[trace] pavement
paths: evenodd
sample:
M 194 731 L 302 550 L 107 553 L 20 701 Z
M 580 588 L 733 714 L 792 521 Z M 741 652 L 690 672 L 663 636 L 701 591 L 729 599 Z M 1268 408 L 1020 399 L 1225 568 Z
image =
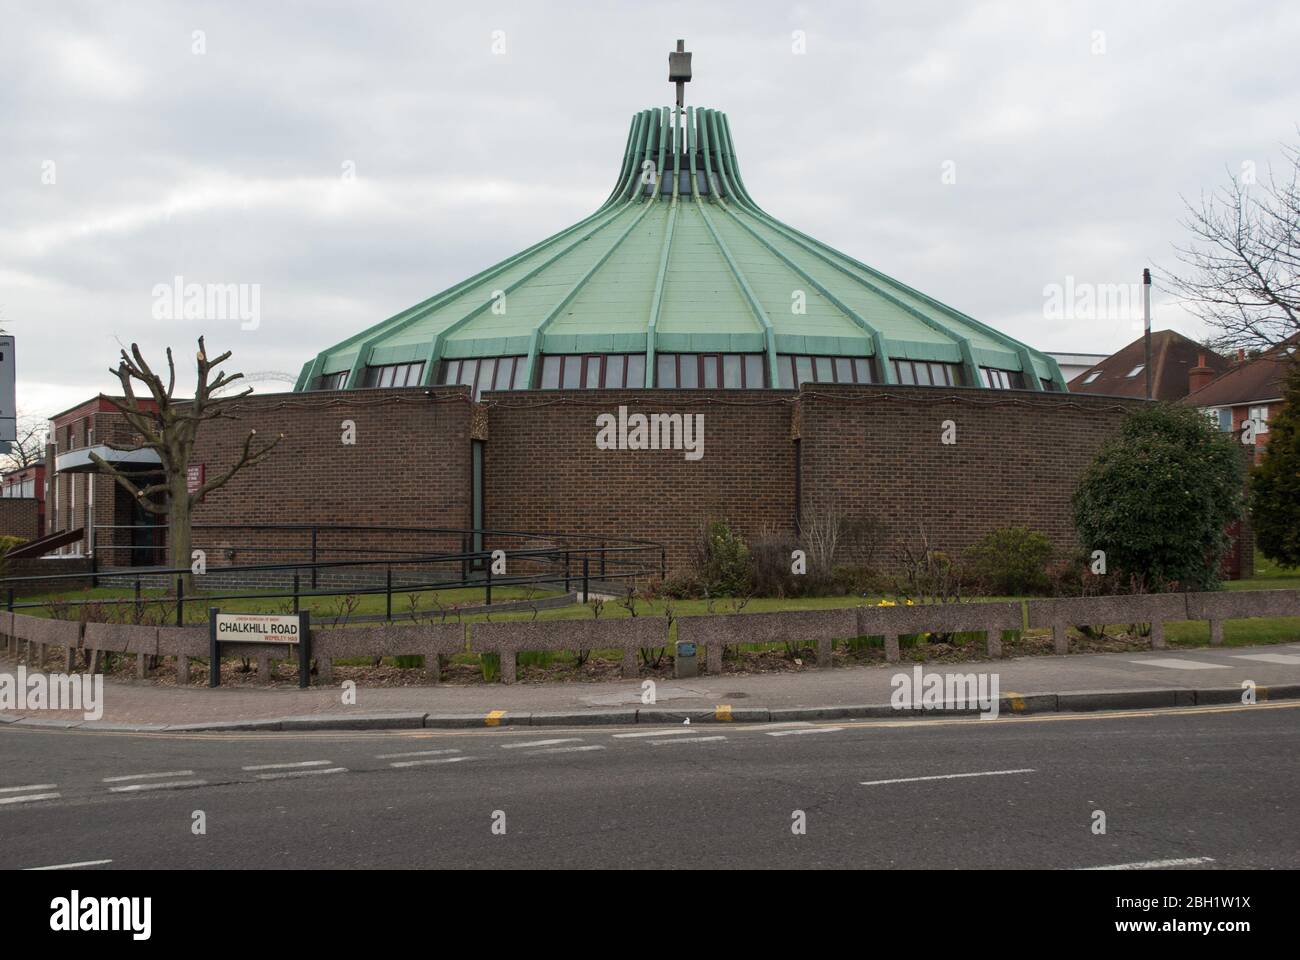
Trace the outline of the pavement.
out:
M 1293 869 L 1300 865 L 1300 835 L 1293 822 L 1300 799 L 1300 700 L 1243 705 L 1007 717 L 991 723 L 967 718 L 737 724 L 728 726 L 527 728 L 243 733 L 119 733 L 0 725 L 0 868 L 165 869 L 354 868 L 707 868 Z M 1169 893 L 1170 882 L 1128 880 L 1120 893 Z M 1232 884 L 1193 882 L 1191 893 L 1242 893 L 1237 879 Z
M 355 689 L 355 704 L 341 687 L 192 687 L 184 689 L 142 681 L 106 680 L 103 716 L 91 721 L 79 712 L 0 710 L 0 726 L 55 726 L 127 731 L 220 729 L 255 730 L 516 726 L 706 722 L 790 721 L 899 716 L 891 701 L 895 676 L 914 673 L 915 664 L 900 664 L 748 675 L 703 676 L 692 680 L 656 680 L 651 704 L 643 701 L 650 694 L 643 681 L 487 684 Z M 1243 683 L 1254 683 L 1261 701 L 1300 697 L 1300 643 L 1254 647 L 1201 648 L 1089 655 L 1043 656 L 972 663 L 924 665 L 925 672 L 997 675 L 1001 714 L 1165 707 L 1241 702 Z M 0 659 L 0 673 L 14 673 L 18 666 Z

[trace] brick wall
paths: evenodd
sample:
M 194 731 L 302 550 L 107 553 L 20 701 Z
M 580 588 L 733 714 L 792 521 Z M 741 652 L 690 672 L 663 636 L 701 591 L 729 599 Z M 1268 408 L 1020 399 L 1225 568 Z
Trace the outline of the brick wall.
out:
M 40 521 L 39 502 L 36 498 L 7 498 L 0 498 L 0 536 L 15 536 L 30 540 L 38 538 Z
M 201 431 L 195 460 L 206 464 L 209 479 L 236 459 L 246 430 L 286 435 L 269 461 L 242 474 L 197 507 L 196 524 L 341 524 L 467 528 L 471 521 L 472 437 L 484 438 L 484 527 L 495 529 L 651 539 L 668 547 L 670 569 L 684 563 L 693 532 L 702 518 L 725 515 L 750 538 L 766 526 L 793 531 L 797 486 L 805 508 L 833 502 L 842 511 L 871 514 L 885 522 L 896 540 L 925 528 L 935 547 L 956 553 L 999 525 L 1024 524 L 1041 530 L 1063 549 L 1075 545 L 1068 503 L 1079 474 L 1137 401 L 1063 394 L 821 386 L 799 397 L 791 391 L 685 393 L 672 391 L 528 392 L 489 394 L 476 409 L 462 387 L 426 395 L 422 389 L 267 395 L 230 401 L 227 410 L 240 419 L 208 422 Z M 621 403 L 631 412 L 704 415 L 704 458 L 688 461 L 681 450 L 598 450 L 596 416 L 617 412 Z M 197 528 L 195 538 L 213 565 L 307 559 L 308 531 L 255 539 L 248 531 Z M 358 558 L 379 549 L 459 550 L 459 540 L 353 533 L 320 534 L 320 559 Z M 344 419 L 356 422 L 356 445 L 341 443 Z M 940 443 L 944 420 L 955 423 L 957 443 Z
M 795 512 L 794 447 L 790 440 L 790 416 L 794 394 L 769 391 L 732 391 L 713 395 L 637 390 L 494 394 L 487 405 L 488 435 L 485 450 L 485 526 L 497 529 L 570 532 L 657 540 L 667 545 L 670 569 L 683 562 L 695 523 L 708 516 L 727 516 L 748 536 L 770 523 L 789 529 Z M 597 415 L 617 412 L 622 403 L 630 413 L 702 414 L 704 418 L 704 457 L 690 462 L 681 450 L 600 450 L 595 445 Z
M 230 401 L 224 406 L 237 420 L 218 419 L 204 424 L 196 444 L 194 462 L 204 464 L 209 481 L 238 460 L 246 432 L 255 428 L 260 439 L 284 435 L 268 460 L 237 475 L 224 487 L 208 495 L 194 512 L 194 524 L 338 524 L 464 528 L 470 526 L 470 406 L 467 388 L 441 389 L 426 397 L 424 389 L 407 389 L 254 396 Z M 310 550 L 310 531 L 258 537 L 248 531 L 199 528 L 195 532 L 195 545 L 223 553 L 209 562 L 245 564 L 306 559 Z M 379 537 L 361 534 L 322 534 L 317 543 L 322 560 L 348 558 L 349 551 L 382 546 L 420 551 L 460 548 L 458 537 L 437 543 L 426 537 Z M 344 420 L 355 423 L 355 444 L 342 443 Z
M 893 546 L 906 539 L 916 543 L 919 528 L 925 529 L 932 546 L 955 554 L 995 528 L 1015 524 L 1040 530 L 1060 548 L 1069 549 L 1077 544 L 1070 518 L 1070 498 L 1081 472 L 1139 401 L 1019 392 L 996 394 L 971 390 L 940 394 L 924 388 L 844 388 L 820 386 L 803 396 L 800 405 L 803 503 L 810 508 L 832 503 L 842 510 L 870 514 L 886 523 Z M 956 443 L 941 443 L 945 420 L 954 423 Z

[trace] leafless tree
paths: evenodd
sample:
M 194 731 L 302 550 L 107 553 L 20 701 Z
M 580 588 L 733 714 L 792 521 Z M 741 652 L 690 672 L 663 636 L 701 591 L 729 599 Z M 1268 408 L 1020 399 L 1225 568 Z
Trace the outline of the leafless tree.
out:
M 48 432 L 48 419 L 42 418 L 20 415 L 17 420 L 16 431 L 16 441 L 12 442 L 8 453 L 0 457 L 0 471 L 11 472 L 25 468 L 41 461 L 44 456 L 44 449 Z
M 207 356 L 203 337 L 199 337 L 196 357 L 197 379 L 193 400 L 175 398 L 175 368 L 171 348 L 166 348 L 168 371 L 166 383 L 148 364 L 136 343 L 122 352 L 118 369 L 109 371 L 119 378 L 124 399 L 107 398 L 140 438 L 135 443 L 106 442 L 111 449 L 128 451 L 142 447 L 156 451 L 161 463 L 162 480 L 141 485 L 98 455 L 90 454 L 95 463 L 112 476 L 147 512 L 168 517 L 169 564 L 175 569 L 191 566 L 191 515 L 193 506 L 206 495 L 224 486 L 235 474 L 264 460 L 284 435 L 257 445 L 256 430 L 249 430 L 236 463 L 223 472 L 205 481 L 192 493 L 188 486 L 188 468 L 198 432 L 203 423 L 219 419 L 238 420 L 230 411 L 229 399 L 214 403 L 212 393 L 243 377 L 241 373 L 229 374 L 216 369 L 231 356 L 230 350 L 211 360 Z M 135 383 L 143 384 L 149 400 L 137 398 Z M 161 504 L 152 499 L 157 493 L 165 495 Z M 247 396 L 250 388 L 237 396 Z
M 1300 144 L 1283 147 L 1284 170 L 1276 173 L 1270 166 L 1262 180 L 1248 163 L 1236 176 L 1229 170 L 1229 182 L 1212 193 L 1202 195 L 1198 204 L 1186 201 L 1187 215 L 1183 224 L 1192 236 L 1188 245 L 1175 247 L 1182 269 L 1162 276 L 1163 285 L 1182 298 L 1186 306 L 1218 332 L 1209 341 L 1218 350 L 1266 350 L 1300 333 Z

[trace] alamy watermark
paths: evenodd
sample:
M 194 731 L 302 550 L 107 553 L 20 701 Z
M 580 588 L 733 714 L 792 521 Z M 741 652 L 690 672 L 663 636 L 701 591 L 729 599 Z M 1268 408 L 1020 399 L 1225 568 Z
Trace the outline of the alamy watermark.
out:
M 85 720 L 100 720 L 103 715 L 103 676 L 99 674 L 58 674 L 28 673 L 26 666 L 19 665 L 16 674 L 0 673 L 0 710 L 34 711 L 39 710 L 58 710 L 81 711 Z
M 1143 309 L 1143 293 L 1141 284 L 1106 284 L 1079 282 L 1072 276 L 1066 276 L 1064 284 L 1052 283 L 1043 287 L 1044 307 L 1044 320 L 1128 320 L 1141 318 Z
M 996 719 L 999 713 L 1000 699 L 1000 676 L 995 673 L 942 674 L 934 673 L 926 674 L 921 666 L 917 664 L 911 673 L 897 673 L 891 679 L 891 706 L 898 710 L 979 710 L 983 719 Z
M 675 413 L 629 414 L 625 405 L 620 405 L 617 414 L 601 413 L 595 420 L 598 430 L 595 442 L 599 450 L 682 450 L 687 461 L 698 461 L 704 457 L 704 415 Z
M 252 283 L 202 284 L 185 282 L 183 276 L 176 275 L 169 283 L 158 283 L 152 289 L 152 317 L 157 320 L 238 320 L 243 331 L 256 330 L 260 325 L 260 284 Z

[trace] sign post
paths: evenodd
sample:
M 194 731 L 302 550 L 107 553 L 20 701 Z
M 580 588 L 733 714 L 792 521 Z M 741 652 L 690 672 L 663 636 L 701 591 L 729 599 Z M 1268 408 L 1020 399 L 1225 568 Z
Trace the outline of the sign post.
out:
M 217 608 L 209 608 L 209 643 L 210 665 L 208 687 L 214 688 L 220 685 L 220 660 L 223 644 L 283 644 L 297 647 L 300 688 L 308 688 L 310 683 L 311 644 L 310 639 L 310 613 L 306 612 L 290 615 L 268 614 L 224 614 Z

